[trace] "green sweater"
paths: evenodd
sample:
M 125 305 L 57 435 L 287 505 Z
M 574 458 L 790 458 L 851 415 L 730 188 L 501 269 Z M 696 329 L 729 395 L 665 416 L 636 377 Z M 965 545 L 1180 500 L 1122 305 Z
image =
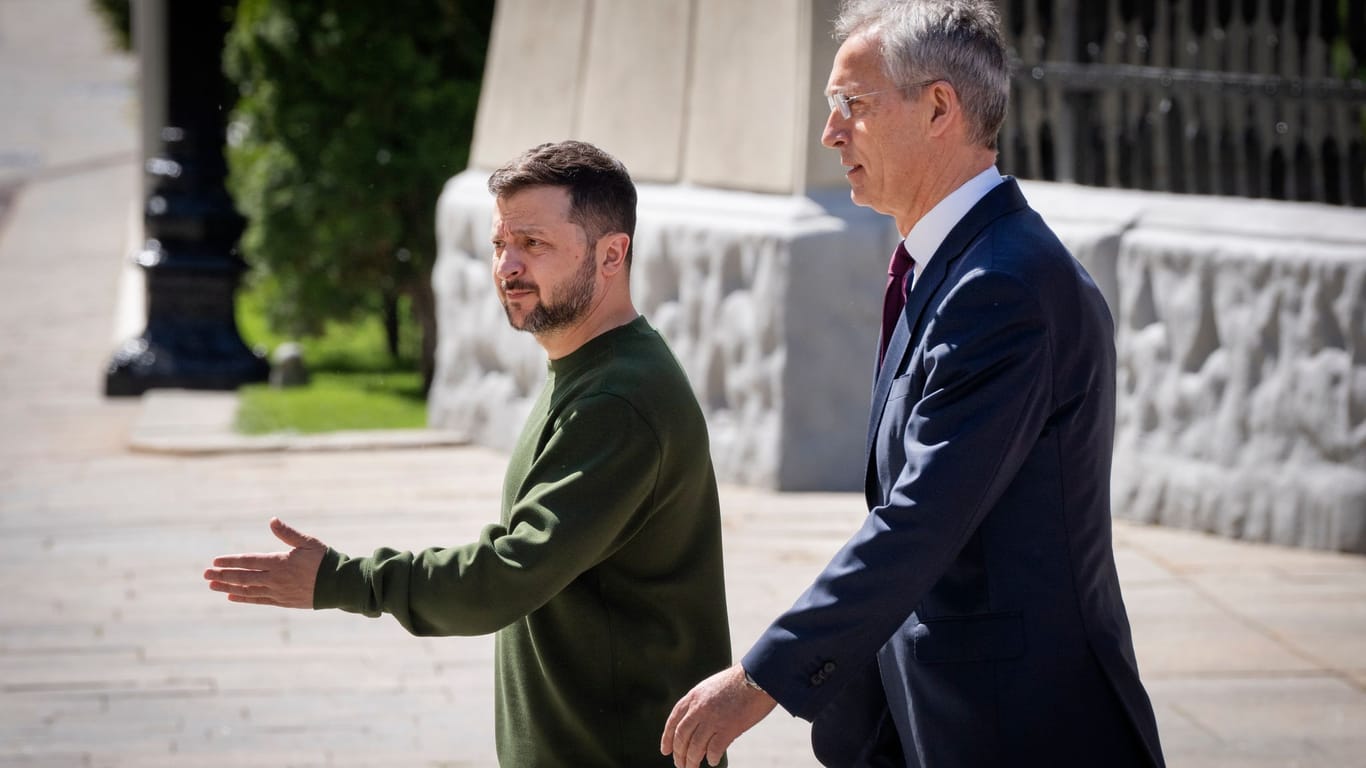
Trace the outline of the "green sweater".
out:
M 330 549 L 320 567 L 315 588 L 315 608 L 339 608 L 372 616 L 389 612 L 414 635 L 472 635 L 496 631 L 496 723 L 498 752 L 502 766 L 672 766 L 658 751 L 659 738 L 671 706 L 698 681 L 731 663 L 723 577 L 719 508 L 704 419 L 684 373 L 661 338 L 642 317 L 593 339 L 567 357 L 549 362 L 548 379 L 511 455 L 505 479 L 500 524 L 487 526 L 474 544 L 409 553 L 382 548 L 367 558 L 350 558 Z

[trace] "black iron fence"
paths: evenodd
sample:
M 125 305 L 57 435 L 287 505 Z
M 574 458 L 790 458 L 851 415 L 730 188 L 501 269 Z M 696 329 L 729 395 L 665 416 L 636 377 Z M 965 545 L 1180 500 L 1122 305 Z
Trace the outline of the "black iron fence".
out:
M 1010 112 L 1000 138 L 1001 169 L 1022 177 L 1109 187 L 1320 202 L 1366 208 L 1366 0 L 999 0 L 1016 65 Z

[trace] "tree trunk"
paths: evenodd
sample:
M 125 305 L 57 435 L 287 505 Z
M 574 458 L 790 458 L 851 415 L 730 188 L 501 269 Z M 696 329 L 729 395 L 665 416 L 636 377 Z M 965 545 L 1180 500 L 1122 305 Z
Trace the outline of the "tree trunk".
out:
M 420 371 L 422 375 L 424 398 L 429 392 L 434 379 L 435 369 L 435 355 L 438 337 L 435 296 L 431 284 L 431 275 L 429 273 L 412 282 L 408 291 L 412 301 L 411 308 L 421 334 L 420 357 Z
M 397 294 L 386 291 L 382 298 L 382 315 L 388 352 L 391 360 L 398 361 L 400 353 L 400 324 Z

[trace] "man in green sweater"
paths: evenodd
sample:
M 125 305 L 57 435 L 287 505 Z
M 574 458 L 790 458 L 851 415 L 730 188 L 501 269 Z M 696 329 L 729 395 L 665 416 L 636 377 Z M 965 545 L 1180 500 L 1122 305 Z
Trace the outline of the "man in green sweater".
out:
M 496 200 L 492 231 L 494 280 L 510 324 L 533 334 L 549 357 L 547 380 L 510 458 L 504 482 L 501 519 L 467 545 L 405 553 L 381 548 L 368 557 L 351 558 L 273 518 L 270 528 L 291 550 L 272 554 L 219 556 L 205 573 L 211 587 L 232 601 L 299 608 L 337 608 L 370 616 L 389 613 L 416 636 L 496 633 L 496 741 L 503 766 L 671 766 L 658 750 L 658 736 L 674 702 L 699 681 L 731 663 L 723 574 L 718 500 L 705 423 L 687 378 L 665 343 L 634 308 L 628 288 L 637 193 L 623 165 L 592 145 L 573 141 L 538 146 L 493 174 L 488 185 Z

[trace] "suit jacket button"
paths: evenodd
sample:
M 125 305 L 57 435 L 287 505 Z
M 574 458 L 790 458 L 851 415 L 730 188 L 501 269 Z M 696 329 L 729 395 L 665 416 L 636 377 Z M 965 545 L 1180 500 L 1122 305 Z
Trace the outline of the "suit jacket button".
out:
M 824 677 L 820 673 L 816 673 L 810 677 L 810 681 L 813 686 L 820 686 L 824 681 Z
M 836 668 L 836 663 L 832 661 L 828 661 L 822 666 L 822 671 L 828 675 L 829 674 L 834 672 Z

